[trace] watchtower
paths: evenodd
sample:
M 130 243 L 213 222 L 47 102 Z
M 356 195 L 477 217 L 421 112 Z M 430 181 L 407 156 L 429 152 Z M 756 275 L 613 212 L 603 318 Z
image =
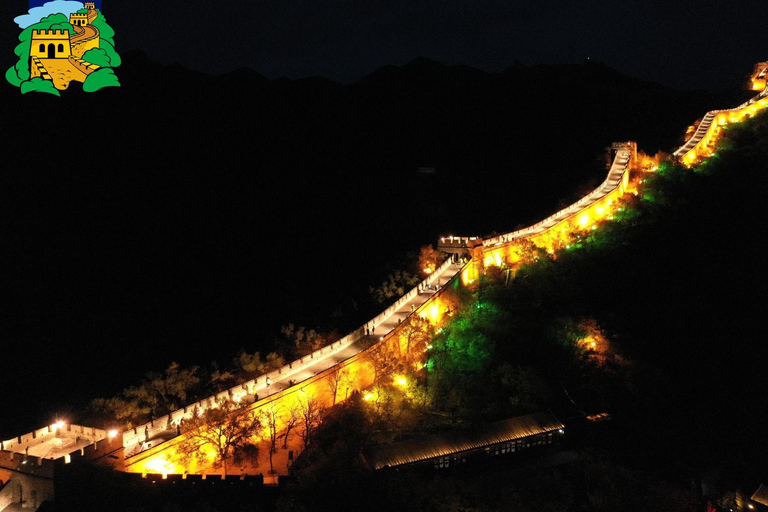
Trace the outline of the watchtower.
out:
M 89 25 L 89 18 L 88 13 L 71 13 L 70 16 L 70 24 L 80 26 L 84 26 Z
M 33 30 L 32 35 L 30 51 L 30 57 L 37 57 L 41 59 L 67 59 L 71 54 L 70 35 L 68 30 L 62 30 L 57 29 L 53 30 Z
M 84 7 L 89 10 L 93 10 L 96 8 L 94 2 L 85 2 Z
M 637 167 L 637 142 L 627 141 L 629 142 L 613 142 L 610 148 L 606 148 L 609 156 L 607 167 L 609 170 L 618 151 L 625 150 L 630 152 L 630 157 L 629 168 L 634 171 Z

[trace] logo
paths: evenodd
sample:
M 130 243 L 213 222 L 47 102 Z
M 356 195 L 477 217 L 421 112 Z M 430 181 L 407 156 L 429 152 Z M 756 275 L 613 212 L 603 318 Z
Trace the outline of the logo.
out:
M 19 61 L 5 73 L 7 81 L 20 89 L 21 93 L 40 92 L 60 96 L 60 92 L 69 88 L 71 82 L 81 82 L 84 92 L 94 92 L 106 87 L 119 87 L 120 83 L 114 71 L 122 62 L 115 48 L 114 33 L 101 11 L 101 0 L 83 2 L 68 0 L 29 0 L 29 12 L 13 19 L 21 29 L 20 42 L 14 51 Z

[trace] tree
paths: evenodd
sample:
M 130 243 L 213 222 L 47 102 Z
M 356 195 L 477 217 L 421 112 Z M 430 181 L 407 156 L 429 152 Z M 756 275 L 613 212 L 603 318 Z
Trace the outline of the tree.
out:
M 421 247 L 418 260 L 418 266 L 421 272 L 425 274 L 431 274 L 436 271 L 437 267 L 445 260 L 447 255 L 441 251 L 437 250 L 431 245 L 428 245 Z
M 333 405 L 335 405 L 337 400 L 337 395 L 340 389 L 345 388 L 348 392 L 351 382 L 349 371 L 345 368 L 340 368 L 337 364 L 331 371 L 326 381 L 333 398 Z
M 386 276 L 384 282 L 377 287 L 370 287 L 369 291 L 375 301 L 382 304 L 394 298 L 399 297 L 405 294 L 407 289 L 412 287 L 419 283 L 419 277 L 403 270 L 396 270 Z
M 22 94 L 26 94 L 30 92 L 39 92 L 51 94 L 51 95 L 60 96 L 60 94 L 51 81 L 38 77 L 20 83 L 20 89 Z
M 215 407 L 209 408 L 200 414 L 193 414 L 191 418 L 185 418 L 181 424 L 183 438 L 177 449 L 181 462 L 185 465 L 194 460 L 199 464 L 204 464 L 210 460 L 208 453 L 213 453 L 212 467 L 222 467 L 226 476 L 230 462 L 241 463 L 247 460 L 256 460 L 258 453 L 257 444 L 262 427 L 261 416 L 253 412 L 248 404 L 227 399 L 217 400 Z
M 284 419 L 285 427 L 285 431 L 282 436 L 283 440 L 282 448 L 285 449 L 288 447 L 289 438 L 291 433 L 298 425 L 301 419 L 300 404 L 295 401 L 288 410 L 288 416 Z
M 154 418 L 177 409 L 185 403 L 189 394 L 199 382 L 197 375 L 198 367 L 194 366 L 182 369 L 178 363 L 174 362 L 163 373 L 153 372 L 148 374 L 138 387 L 128 389 L 123 392 L 127 399 L 135 399 L 144 406 L 149 408 Z
M 293 324 L 289 324 L 281 328 L 281 332 L 288 343 L 290 350 L 295 357 L 302 357 L 318 350 L 334 341 L 334 336 L 330 335 L 323 335 L 312 329 L 307 330 L 303 325 L 298 327 Z
M 232 360 L 233 368 L 232 373 L 236 381 L 242 381 L 255 378 L 285 365 L 285 359 L 280 355 L 274 352 L 267 354 L 266 358 L 262 359 L 260 352 L 251 353 L 241 350 L 236 357 Z
M 522 414 L 542 408 L 549 398 L 550 394 L 546 380 L 534 369 L 529 367 L 515 366 L 505 362 L 497 370 L 500 385 L 508 395 L 508 400 L 514 414 Z
M 431 324 L 427 319 L 417 315 L 412 315 L 399 327 L 400 354 L 406 364 L 415 364 L 421 362 L 424 358 L 424 354 L 433 336 L 433 328 Z
M 308 482 L 332 482 L 349 477 L 364 470 L 360 450 L 370 436 L 371 423 L 367 416 L 365 406 L 359 392 L 353 392 L 348 399 L 329 410 L 323 418 L 323 423 L 319 426 L 311 444 L 298 458 L 292 468 L 303 483 Z
M 129 429 L 136 425 L 140 424 L 151 412 L 150 408 L 141 404 L 137 399 L 127 399 L 119 397 L 115 397 L 107 399 L 100 398 L 92 400 L 89 406 L 90 410 L 95 414 L 105 427 L 109 426 L 111 428 L 116 420 L 123 424 Z
M 374 383 L 378 383 L 382 378 L 391 374 L 397 369 L 397 355 L 391 347 L 391 339 L 386 342 L 380 342 L 370 347 L 362 353 L 363 360 L 370 364 L 374 372 Z
M 272 401 L 261 409 L 260 414 L 263 423 L 266 425 L 269 436 L 267 440 L 268 446 L 268 455 L 270 467 L 270 473 L 274 473 L 273 462 L 273 457 L 278 449 L 277 442 L 279 437 L 278 433 L 280 417 L 282 412 L 282 408 L 277 401 Z
M 314 396 L 300 396 L 298 400 L 298 412 L 300 420 L 300 424 L 302 431 L 302 439 L 305 450 L 311 443 L 314 433 L 320 424 L 324 408 L 318 398 Z
M 175 361 L 162 373 L 154 372 L 147 374 L 138 386 L 128 388 L 123 391 L 121 396 L 108 399 L 97 399 L 91 402 L 91 409 L 98 414 L 108 414 L 113 417 L 109 419 L 123 422 L 130 426 L 167 414 L 188 402 L 188 398 L 195 390 L 200 380 L 197 375 L 198 367 L 181 368 Z
M 514 245 L 514 252 L 518 255 L 520 264 L 525 265 L 531 265 L 547 255 L 546 251 L 538 246 L 529 238 L 523 238 Z

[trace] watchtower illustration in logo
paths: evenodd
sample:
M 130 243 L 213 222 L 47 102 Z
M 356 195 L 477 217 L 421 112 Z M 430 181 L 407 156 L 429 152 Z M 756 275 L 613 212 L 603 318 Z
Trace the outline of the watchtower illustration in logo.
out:
M 6 72 L 6 78 L 9 83 L 20 88 L 22 94 L 38 92 L 60 95 L 59 91 L 67 90 L 72 81 L 81 82 L 84 92 L 94 92 L 103 88 L 121 86 L 113 70 L 122 64 L 120 57 L 115 50 L 114 33 L 101 11 L 101 0 L 96 0 L 84 3 L 70 0 L 29 0 L 29 12 L 13 19 L 22 30 L 19 37 L 20 43 L 16 48 L 17 63 Z

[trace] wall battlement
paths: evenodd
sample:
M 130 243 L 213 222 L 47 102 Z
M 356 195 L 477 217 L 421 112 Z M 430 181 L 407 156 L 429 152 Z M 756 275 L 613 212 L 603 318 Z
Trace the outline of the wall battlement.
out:
M 70 24 L 78 26 L 82 26 L 89 25 L 91 21 L 91 18 L 88 13 L 71 13 L 70 16 Z
M 85 2 L 84 7 L 85 8 L 90 10 L 94 10 L 95 8 L 95 3 L 93 2 Z
M 48 40 L 52 39 L 61 40 L 70 40 L 70 34 L 68 30 L 60 29 L 55 29 L 51 30 L 32 30 L 32 40 L 40 39 L 44 39 Z

